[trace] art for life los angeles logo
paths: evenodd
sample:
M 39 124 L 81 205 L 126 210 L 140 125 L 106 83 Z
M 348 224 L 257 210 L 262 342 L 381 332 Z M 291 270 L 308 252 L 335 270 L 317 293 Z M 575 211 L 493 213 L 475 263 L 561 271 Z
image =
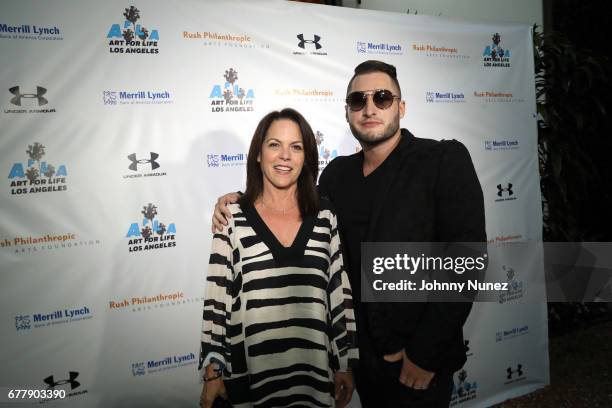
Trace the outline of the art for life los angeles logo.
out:
M 12 164 L 8 176 L 11 195 L 21 196 L 52 192 L 63 192 L 67 190 L 67 169 L 65 164 L 54 165 L 42 160 L 46 153 L 46 147 L 40 143 L 36 142 L 28 147 L 26 153 L 28 158 L 25 163 L 18 162 Z
M 46 26 L 26 24 L 14 25 L 10 25 L 0 21 L 0 39 L 13 40 L 63 40 L 61 30 L 56 26 Z
M 133 6 L 128 7 L 130 8 L 125 8 L 123 15 L 125 19 L 123 24 L 115 23 L 111 25 L 106 37 L 108 41 L 109 52 L 113 54 L 159 54 L 158 43 L 160 39 L 158 29 L 149 29 L 142 25 L 139 21 L 141 19 L 140 10 Z
M 209 95 L 211 110 L 214 113 L 241 112 L 251 112 L 255 110 L 255 94 L 254 89 L 243 85 L 238 82 L 238 71 L 231 67 L 226 70 L 222 77 L 226 80 L 221 84 L 214 84 Z
M 332 160 L 338 156 L 338 150 L 334 148 L 329 148 L 325 143 L 324 145 L 325 138 L 324 134 L 320 131 L 318 129 L 315 133 L 315 139 L 317 144 L 319 159 L 319 171 L 323 170 L 327 165 Z
M 476 381 L 468 377 L 468 372 L 464 369 L 456 373 L 456 380 L 453 381 L 453 387 L 449 406 L 453 407 L 466 402 L 477 398 L 477 390 L 478 386 Z
M 56 113 L 56 109 L 49 105 L 48 92 L 47 88 L 39 85 L 31 88 L 25 88 L 20 85 L 15 85 L 7 89 L 10 95 L 7 105 L 4 110 L 4 114 L 33 114 Z
M 123 175 L 123 179 L 136 179 L 150 177 L 166 176 L 168 174 L 164 171 L 160 170 L 161 166 L 160 156 L 158 153 L 150 151 L 148 154 L 143 154 L 131 153 L 126 156 L 128 165 L 126 167 L 130 172 Z
M 501 35 L 498 33 L 494 33 L 491 38 L 492 42 L 490 45 L 486 45 L 483 51 L 483 65 L 486 67 L 492 67 L 509 68 L 511 65 L 511 54 L 509 48 L 503 48 L 501 41 Z
M 502 271 L 505 272 L 506 276 L 508 290 L 504 292 L 499 294 L 499 303 L 502 304 L 513 301 L 520 300 L 524 295 L 524 285 L 523 281 L 518 279 L 515 271 L 512 267 L 505 265 L 502 266 Z
M 28 332 L 35 329 L 45 328 L 58 325 L 69 324 L 90 319 L 94 316 L 91 312 L 90 307 L 86 306 L 74 308 L 60 308 L 56 310 L 43 312 L 39 312 L 28 314 L 24 314 L 15 316 L 15 327 L 17 332 Z
M 157 219 L 158 212 L 157 207 L 153 203 L 148 203 L 141 212 L 143 219 L 141 224 L 135 222 L 131 224 L 126 235 L 128 242 L 128 252 L 133 253 L 154 250 L 165 248 L 171 248 L 176 246 L 176 228 L 175 223 L 171 222 L 167 223 L 162 222 Z

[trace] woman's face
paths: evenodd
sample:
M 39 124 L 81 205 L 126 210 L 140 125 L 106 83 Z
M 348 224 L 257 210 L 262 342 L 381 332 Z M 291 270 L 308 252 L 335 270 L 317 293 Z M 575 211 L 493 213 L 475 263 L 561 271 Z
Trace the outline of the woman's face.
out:
M 264 190 L 271 187 L 279 189 L 285 189 L 290 188 L 296 185 L 304 163 L 304 149 L 301 132 L 299 126 L 291 120 L 287 119 L 280 119 L 272 122 L 266 134 L 258 160 L 260 164 L 264 180 Z

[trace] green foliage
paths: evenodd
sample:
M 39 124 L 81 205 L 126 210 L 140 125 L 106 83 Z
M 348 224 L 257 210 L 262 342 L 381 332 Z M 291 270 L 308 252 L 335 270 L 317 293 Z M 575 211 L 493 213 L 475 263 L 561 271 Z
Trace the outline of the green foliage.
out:
M 578 49 L 561 33 L 542 34 L 535 31 L 535 25 L 533 32 L 534 47 L 536 90 L 538 118 L 538 142 L 544 215 L 544 240 L 549 241 L 574 241 L 597 240 L 597 234 L 592 231 L 591 225 L 593 221 L 588 219 L 588 202 L 604 199 L 603 194 L 608 194 L 602 186 L 604 181 L 597 163 L 598 154 L 609 141 L 609 134 L 605 131 L 609 126 L 606 122 L 606 112 L 605 101 L 611 89 L 608 77 L 609 65 L 607 58 L 590 51 Z

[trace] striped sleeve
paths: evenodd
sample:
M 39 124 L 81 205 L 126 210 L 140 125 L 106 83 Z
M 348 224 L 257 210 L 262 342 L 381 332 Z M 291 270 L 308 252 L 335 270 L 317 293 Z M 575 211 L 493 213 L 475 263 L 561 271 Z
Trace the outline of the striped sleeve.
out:
M 221 233 L 214 233 L 206 281 L 201 338 L 201 347 L 199 365 L 200 370 L 209 362 L 210 356 L 221 360 L 225 365 L 230 359 L 230 349 L 227 331 L 231 320 L 233 269 L 232 255 L 233 251 L 232 243 L 229 235 L 232 230 L 231 226 L 226 226 Z
M 330 329 L 330 340 L 332 348 L 334 369 L 345 371 L 356 364 L 359 357 L 356 341 L 356 327 L 351 289 L 347 274 L 344 267 L 340 240 L 337 227 L 337 218 L 332 214 L 330 219 L 331 225 L 331 233 L 329 282 L 327 292 L 329 309 L 328 314 L 328 325 Z

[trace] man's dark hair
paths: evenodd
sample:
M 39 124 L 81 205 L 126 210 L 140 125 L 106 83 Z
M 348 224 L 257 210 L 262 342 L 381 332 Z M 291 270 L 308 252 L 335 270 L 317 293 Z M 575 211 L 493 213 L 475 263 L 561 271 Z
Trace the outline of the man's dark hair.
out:
M 263 176 L 260 165 L 257 159 L 261 152 L 267 132 L 274 121 L 284 119 L 290 120 L 297 124 L 301 133 L 304 151 L 304 164 L 297 182 L 298 205 L 302 217 L 318 213 L 319 203 L 318 194 L 316 188 L 316 182 L 318 175 L 318 151 L 315 137 L 311 127 L 304 117 L 297 110 L 286 108 L 280 111 L 274 111 L 269 113 L 261 119 L 254 133 L 250 146 L 247 159 L 247 176 L 246 191 L 237 202 L 244 208 L 253 205 L 263 192 Z
M 349 94 L 351 89 L 352 83 L 357 76 L 376 72 L 381 72 L 387 74 L 391 79 L 397 88 L 398 92 L 398 96 L 402 97 L 401 96 L 401 89 L 398 80 L 395 66 L 386 63 L 381 61 L 375 60 L 369 60 L 359 64 L 355 67 L 354 74 L 350 80 L 347 87 L 347 95 Z

